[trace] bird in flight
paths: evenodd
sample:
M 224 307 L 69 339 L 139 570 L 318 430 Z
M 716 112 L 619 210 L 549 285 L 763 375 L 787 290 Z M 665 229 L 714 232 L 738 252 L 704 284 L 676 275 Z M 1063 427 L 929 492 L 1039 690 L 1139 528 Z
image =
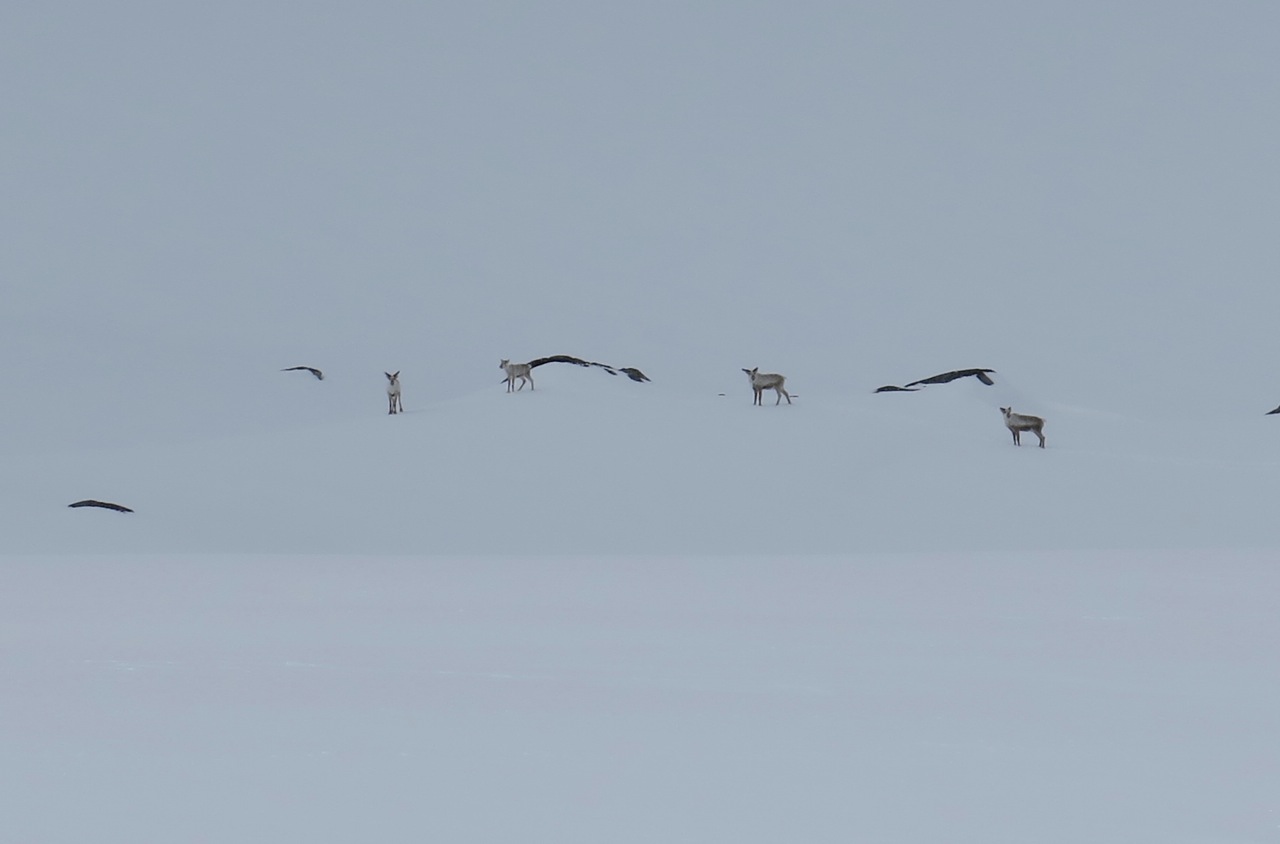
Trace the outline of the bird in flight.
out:
M 132 513 L 136 511 L 118 504 L 89 499 L 85 499 L 68 505 L 69 508 L 93 507 L 113 510 L 126 513 Z
M 948 383 L 955 380 L 966 377 L 975 377 L 984 384 L 989 386 L 995 383 L 987 373 L 994 373 L 993 369 L 963 369 L 943 373 L 909 383 L 903 387 L 888 385 L 879 388 L 874 392 L 914 391 L 924 385 Z
M 612 375 L 616 375 L 620 372 L 635 382 L 644 382 L 652 380 L 638 369 L 633 367 L 615 367 L 602 363 L 589 361 L 566 355 L 555 355 L 530 361 L 528 365 L 531 369 L 549 363 L 567 363 L 583 367 L 595 367 L 600 368 Z
M 313 367 L 303 366 L 295 366 L 283 369 L 280 371 L 296 371 L 303 370 L 309 372 L 319 380 L 324 380 L 324 376 L 322 371 Z

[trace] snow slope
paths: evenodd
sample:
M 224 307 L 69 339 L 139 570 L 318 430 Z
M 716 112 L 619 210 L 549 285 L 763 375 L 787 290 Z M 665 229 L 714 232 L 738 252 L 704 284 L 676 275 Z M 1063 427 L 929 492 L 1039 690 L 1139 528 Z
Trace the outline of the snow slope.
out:
M 1275 547 L 1280 541 L 1269 492 L 1280 455 L 1274 418 L 1135 417 L 1049 403 L 1001 379 L 993 388 L 968 380 L 898 395 L 816 385 L 793 373 L 795 405 L 752 407 L 745 375 L 708 378 L 702 392 L 641 383 L 561 364 L 537 369 L 538 390 L 506 395 L 497 377 L 468 395 L 436 402 L 405 375 L 406 415 L 388 418 L 378 392 L 360 395 L 347 384 L 264 372 L 276 385 L 271 402 L 296 403 L 295 419 L 266 432 L 127 447 L 10 454 L 9 483 L 0 494 L 9 520 L 4 549 L 24 553 L 81 553 L 698 554 Z M 1049 448 L 1014 447 L 996 408 L 1004 404 L 1046 416 Z M 134 515 L 64 509 L 81 497 L 117 501 L 139 511 Z M 317 403 L 323 391 L 350 395 L 342 408 Z
M 1046 404 L 1009 384 L 955 383 L 905 395 L 818 388 L 795 376 L 795 405 L 752 407 L 745 376 L 711 383 L 702 394 L 565 367 L 544 367 L 536 391 L 507 395 L 496 379 L 469 395 L 432 402 L 406 382 L 406 415 L 388 418 L 371 390 L 362 417 L 316 399 L 340 381 L 286 380 L 280 394 L 296 403 L 297 424 L 223 438 L 192 435 L 161 444 L 10 455 L 0 599 L 0 705 L 7 834 L 15 841 L 691 841 L 1276 841 L 1280 790 L 1279 678 L 1273 656 L 1278 539 L 1266 492 L 1277 461 L 1265 420 L 1139 419 Z M 1013 446 L 995 407 L 1005 402 L 1047 415 L 1048 449 Z M 64 507 L 87 495 L 130 504 L 135 515 Z

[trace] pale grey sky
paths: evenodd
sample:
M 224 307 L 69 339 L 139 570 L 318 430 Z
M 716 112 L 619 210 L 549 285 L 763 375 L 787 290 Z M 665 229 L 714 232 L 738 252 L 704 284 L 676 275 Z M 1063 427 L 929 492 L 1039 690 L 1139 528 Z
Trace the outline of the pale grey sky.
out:
M 0 73 L 6 81 L 0 168 L 3 193 L 0 383 L 8 397 L 0 421 L 19 437 L 74 435 L 91 421 L 140 430 L 199 419 L 215 428 L 236 423 L 245 376 L 306 362 L 380 391 L 381 369 L 403 369 L 407 388 L 430 379 L 447 396 L 490 385 L 499 359 L 566 353 L 642 367 L 667 384 L 712 391 L 755 364 L 829 390 L 864 390 L 958 366 L 991 366 L 1047 401 L 1196 409 L 1226 402 L 1259 414 L 1280 401 L 1272 320 L 1280 301 L 1276 234 L 1280 7 L 1268 2 L 684 3 L 82 3 L 8 3 L 0 13 Z M 55 400 L 77 416 L 51 420 L 37 410 Z M 169 381 L 178 383 L 180 401 L 156 404 Z

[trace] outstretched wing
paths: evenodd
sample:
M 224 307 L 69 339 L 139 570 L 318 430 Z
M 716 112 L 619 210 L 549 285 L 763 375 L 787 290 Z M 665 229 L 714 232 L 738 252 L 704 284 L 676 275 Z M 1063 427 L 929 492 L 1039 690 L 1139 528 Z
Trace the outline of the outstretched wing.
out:
M 532 369 L 550 363 L 568 363 L 580 366 L 589 366 L 588 362 L 584 360 L 565 355 L 557 355 L 536 359 L 528 362 L 528 366 Z
M 92 507 L 114 510 L 119 512 L 134 513 L 132 509 L 118 504 L 89 499 L 76 502 L 68 505 L 69 508 Z
M 893 385 L 887 385 L 878 388 L 873 392 L 878 393 L 900 391 L 915 391 L 919 388 L 913 388 L 901 387 Z
M 611 375 L 616 375 L 620 372 L 625 373 L 632 381 L 640 382 L 651 380 L 639 370 L 633 367 L 618 368 L 604 363 L 589 361 L 566 355 L 555 355 L 529 361 L 528 366 L 532 369 L 550 363 L 566 363 L 583 367 L 594 367 L 602 369 Z
M 324 376 L 321 370 L 307 366 L 295 366 L 282 369 L 281 371 L 305 371 L 309 372 L 319 380 L 323 380 Z
M 1263 415 L 1269 415 L 1280 414 L 1280 406 L 1279 406 L 1275 409 L 1270 411 Z
M 566 363 L 584 367 L 589 367 L 594 366 L 603 368 L 607 370 L 612 369 L 606 365 L 588 361 L 578 358 L 566 355 L 556 355 L 537 359 L 529 362 L 530 369 L 550 363 Z
M 983 383 L 990 386 L 994 384 L 993 380 L 987 374 L 995 371 L 991 369 L 963 369 L 942 373 L 931 377 L 908 383 L 907 387 L 922 385 L 947 383 L 965 377 L 975 376 Z

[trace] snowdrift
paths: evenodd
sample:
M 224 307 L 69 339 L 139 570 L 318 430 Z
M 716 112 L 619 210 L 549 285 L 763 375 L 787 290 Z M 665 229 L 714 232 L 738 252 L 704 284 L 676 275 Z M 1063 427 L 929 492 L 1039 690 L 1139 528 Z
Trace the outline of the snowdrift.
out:
M 537 390 L 507 395 L 499 382 L 458 398 L 432 401 L 406 386 L 406 414 L 387 417 L 377 393 L 321 405 L 314 394 L 331 386 L 309 378 L 284 385 L 297 395 L 296 416 L 255 433 L 216 437 L 194 425 L 161 443 L 12 454 L 1 501 L 9 523 L 0 544 L 9 553 L 737 554 L 829 554 L 862 552 L 1275 547 L 1280 541 L 1280 523 L 1271 512 L 1271 482 L 1280 461 L 1274 418 L 1141 418 L 1049 403 L 1002 380 L 990 388 L 970 379 L 910 393 L 818 390 L 797 376 L 795 405 L 752 407 L 745 377 L 709 387 L 702 394 L 567 368 L 540 368 Z M 1048 448 L 1014 447 L 996 408 L 1006 404 L 1047 417 Z M 83 497 L 118 502 L 138 511 L 132 515 L 65 509 Z M 250 391 L 224 401 L 251 401 L 259 395 Z

